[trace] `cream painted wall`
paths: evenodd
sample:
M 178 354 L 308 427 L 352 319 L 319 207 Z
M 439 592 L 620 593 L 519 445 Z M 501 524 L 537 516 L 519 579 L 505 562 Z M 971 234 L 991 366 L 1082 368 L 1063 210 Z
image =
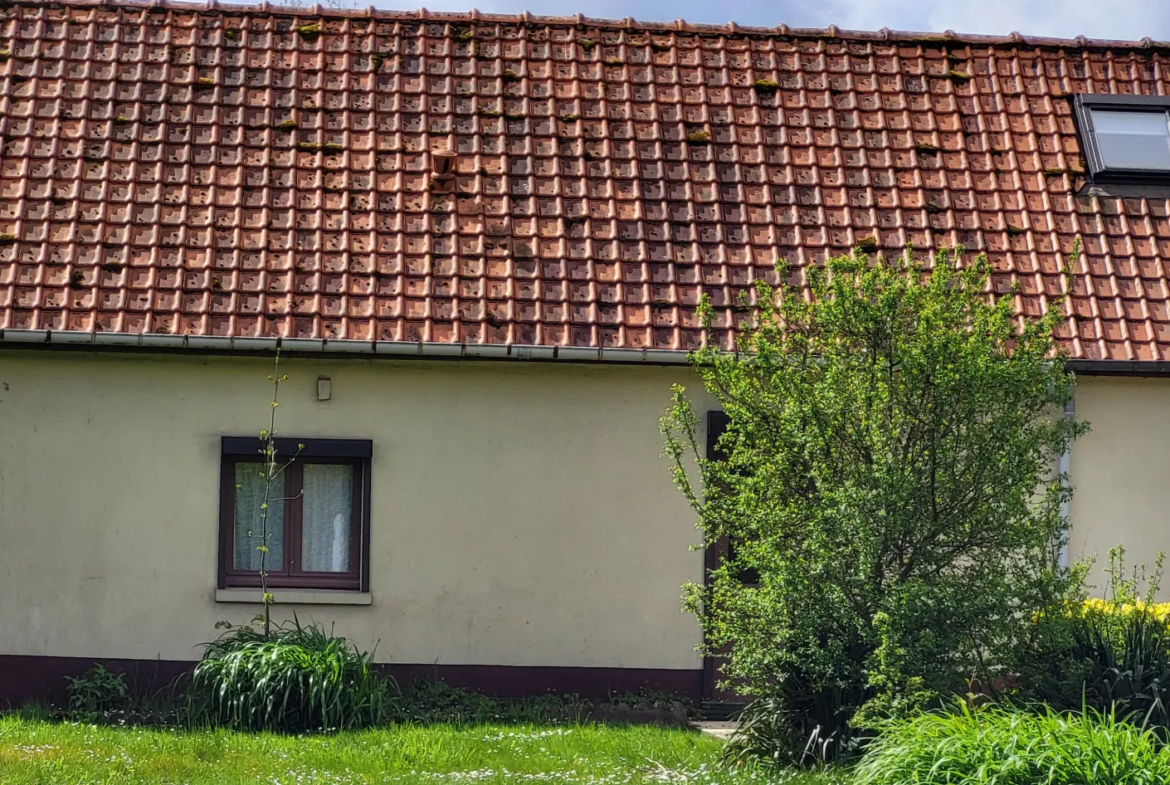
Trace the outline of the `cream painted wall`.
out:
M 1152 563 L 1160 550 L 1170 552 L 1170 380 L 1103 377 L 1079 377 L 1075 395 L 1077 418 L 1090 422 L 1091 432 L 1073 444 L 1070 468 L 1074 491 L 1070 512 L 1071 523 L 1070 554 L 1073 558 L 1096 557 L 1096 563 L 1091 579 L 1099 594 L 1104 585 L 1102 567 L 1107 566 L 1109 549 L 1119 544 L 1126 546 L 1128 564 Z M 1170 584 L 1162 592 L 1170 597 Z
M 679 610 L 680 584 L 701 578 L 702 554 L 687 547 L 700 539 L 690 511 L 671 484 L 657 425 L 674 381 L 699 390 L 686 369 L 491 363 L 289 360 L 278 427 L 285 436 L 373 438 L 371 606 L 299 606 L 299 616 L 331 624 L 388 662 L 413 663 L 698 668 L 698 624 Z M 270 361 L 242 358 L 0 352 L 0 654 L 195 659 L 217 620 L 247 621 L 256 607 L 214 602 L 220 435 L 253 435 L 266 423 Z M 316 402 L 317 375 L 333 377 L 333 401 Z

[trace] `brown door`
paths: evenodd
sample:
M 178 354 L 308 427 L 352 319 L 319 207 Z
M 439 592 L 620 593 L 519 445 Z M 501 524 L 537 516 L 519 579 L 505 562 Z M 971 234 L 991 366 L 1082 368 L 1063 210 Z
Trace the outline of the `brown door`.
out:
M 708 654 L 704 656 L 703 669 L 703 700 L 705 704 L 714 703 L 736 704 L 744 702 L 744 697 L 732 691 L 722 688 L 719 683 L 723 681 L 722 668 L 726 660 L 727 647 L 722 647 L 719 654 Z M 729 545 L 725 537 L 705 549 L 705 564 L 706 580 L 709 586 L 711 572 L 719 567 L 727 555 Z
M 703 704 L 722 704 L 730 709 L 744 705 L 751 698 L 719 686 L 723 679 L 722 668 L 726 660 L 727 649 L 723 648 L 719 653 L 704 656 L 703 675 Z M 717 440 L 726 430 L 729 421 L 727 415 L 721 411 L 709 411 L 707 417 L 707 429 L 706 456 L 708 460 L 715 460 L 723 457 L 716 447 Z M 732 552 L 732 544 L 724 537 L 713 543 L 705 549 L 704 565 L 705 581 L 709 586 L 711 573 L 724 563 Z M 745 582 L 752 583 L 757 577 L 753 575 L 744 575 Z M 708 710 L 708 714 L 719 713 Z

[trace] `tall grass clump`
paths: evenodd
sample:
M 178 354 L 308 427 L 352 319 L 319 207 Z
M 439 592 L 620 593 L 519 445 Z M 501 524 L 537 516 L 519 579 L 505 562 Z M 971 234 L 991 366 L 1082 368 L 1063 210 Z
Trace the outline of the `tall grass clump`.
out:
M 773 693 L 755 698 L 741 713 L 738 726 L 729 739 L 724 754 L 724 761 L 735 766 L 757 762 L 766 762 L 781 768 L 792 766 L 820 766 L 832 762 L 845 762 L 857 758 L 863 750 L 869 735 L 865 729 L 855 727 L 851 721 L 859 706 L 866 701 L 871 691 L 852 685 L 815 685 L 795 674 L 787 674 Z
M 192 674 L 189 717 L 192 724 L 228 727 L 239 730 L 293 732 L 345 730 L 379 725 L 391 716 L 393 683 L 373 669 L 373 654 L 361 652 L 347 639 L 333 635 L 317 625 L 303 625 L 296 619 L 287 626 L 274 625 L 268 634 L 248 626 L 236 627 L 208 645 L 203 658 Z
M 996 708 L 970 709 L 964 706 L 951 713 L 924 713 L 907 720 L 890 722 L 873 742 L 856 770 L 854 785 L 1114 785 L 1148 785 L 1170 782 L 1170 749 L 1161 745 L 1154 732 L 1116 717 L 1087 709 L 1078 715 L 1063 715 L 1053 711 L 1033 713 Z

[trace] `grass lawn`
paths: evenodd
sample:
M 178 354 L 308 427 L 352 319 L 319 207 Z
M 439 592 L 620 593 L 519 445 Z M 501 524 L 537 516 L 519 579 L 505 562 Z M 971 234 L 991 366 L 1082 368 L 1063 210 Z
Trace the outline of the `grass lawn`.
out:
M 824 780 L 810 776 L 779 777 L 745 771 L 729 772 L 717 766 L 721 742 L 695 732 L 644 727 L 481 725 L 459 726 L 393 726 L 373 731 L 300 737 L 209 731 L 177 731 L 51 723 L 9 715 L 0 717 L 0 776 L 3 785 L 129 785 L 229 785 L 259 783 L 270 785 L 354 785 L 368 783 L 508 783 L 524 782 L 621 784 L 626 783 L 783 783 L 794 785 L 828 785 Z

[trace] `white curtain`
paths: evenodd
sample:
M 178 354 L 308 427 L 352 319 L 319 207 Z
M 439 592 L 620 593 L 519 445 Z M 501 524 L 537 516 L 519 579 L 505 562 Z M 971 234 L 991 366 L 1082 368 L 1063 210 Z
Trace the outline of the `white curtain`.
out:
M 350 542 L 352 510 L 353 466 L 344 465 L 307 463 L 303 465 L 302 570 L 313 572 L 347 572 L 349 567 Z
M 261 523 L 261 509 L 264 497 L 264 463 L 235 463 L 235 480 L 236 486 L 234 519 L 235 523 L 233 567 L 242 570 L 260 570 L 262 553 L 258 549 L 263 543 Z M 269 571 L 278 571 L 283 568 L 284 482 L 282 474 L 274 480 L 271 487 L 267 518 L 268 552 L 264 567 Z

